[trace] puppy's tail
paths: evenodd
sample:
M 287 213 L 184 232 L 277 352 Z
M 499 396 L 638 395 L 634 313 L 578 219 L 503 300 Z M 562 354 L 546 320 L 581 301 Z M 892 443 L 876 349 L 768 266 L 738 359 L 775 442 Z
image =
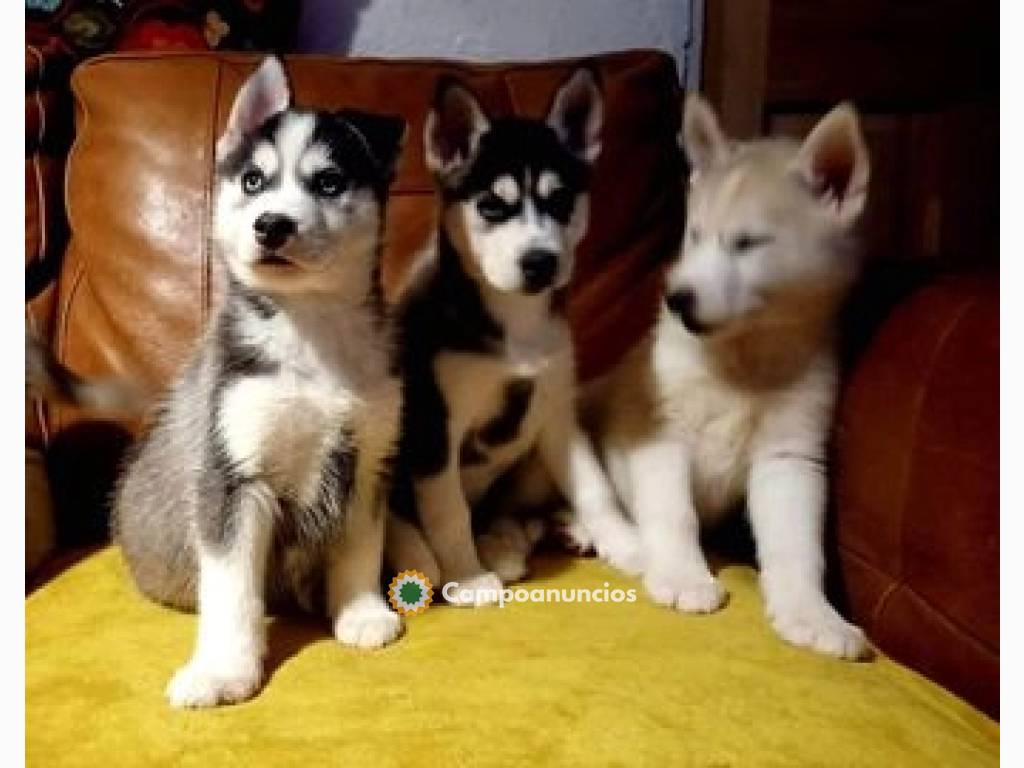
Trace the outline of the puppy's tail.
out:
M 140 415 L 147 405 L 143 394 L 126 382 L 113 379 L 90 380 L 76 374 L 56 360 L 47 346 L 27 331 L 25 336 L 26 344 L 25 356 L 26 364 L 26 395 L 42 398 L 54 403 L 70 405 L 95 412 L 125 416 Z

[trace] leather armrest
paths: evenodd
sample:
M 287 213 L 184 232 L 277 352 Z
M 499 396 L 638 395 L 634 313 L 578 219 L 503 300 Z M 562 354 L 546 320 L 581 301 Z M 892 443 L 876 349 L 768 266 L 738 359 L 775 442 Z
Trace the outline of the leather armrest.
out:
M 44 340 L 50 340 L 55 307 L 57 276 L 67 241 L 68 230 L 64 205 L 64 167 L 73 134 L 72 103 L 69 82 L 72 58 L 55 39 L 36 36 L 26 46 L 25 61 L 25 123 L 26 133 L 25 205 L 26 326 Z M 42 410 L 37 404 L 26 404 L 26 438 L 28 446 L 39 447 L 46 441 Z
M 71 143 L 73 127 L 69 77 L 72 61 L 57 41 L 42 38 L 26 46 L 26 75 L 25 254 L 26 276 L 26 327 L 43 339 L 50 340 L 56 305 L 56 284 L 61 260 L 67 241 L 67 228 L 63 197 L 65 159 Z M 31 572 L 45 560 L 55 546 L 55 529 L 43 446 L 48 442 L 44 408 L 41 403 L 26 400 L 26 571 Z
M 999 588 L 998 442 L 999 426 L 999 340 L 998 283 L 995 277 L 962 275 L 937 281 L 905 298 L 887 318 L 848 375 L 837 414 L 833 493 L 840 573 L 851 613 L 882 650 L 954 691 L 994 716 L 998 716 Z

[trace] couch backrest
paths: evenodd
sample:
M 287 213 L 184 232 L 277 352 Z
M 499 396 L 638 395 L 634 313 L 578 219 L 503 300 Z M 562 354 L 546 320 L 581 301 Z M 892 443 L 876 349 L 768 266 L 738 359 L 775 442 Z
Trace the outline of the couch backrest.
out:
M 59 359 L 86 375 L 129 374 L 156 388 L 165 386 L 185 360 L 223 285 L 220 267 L 209 251 L 213 149 L 238 87 L 259 62 L 259 55 L 121 54 L 94 59 L 78 68 L 71 79 L 76 99 L 76 140 L 68 162 L 66 201 L 72 236 L 61 269 L 52 344 Z M 569 311 L 579 346 L 580 373 L 589 377 L 614 362 L 650 325 L 663 262 L 677 244 L 682 218 L 682 185 L 675 139 L 679 124 L 680 96 L 674 60 L 662 53 L 636 50 L 589 59 L 599 72 L 605 91 L 603 150 L 595 172 L 590 230 L 580 250 Z M 402 115 L 410 124 L 388 211 L 385 280 L 391 285 L 433 227 L 434 197 L 422 150 L 422 123 L 439 74 L 455 73 L 469 82 L 492 112 L 543 116 L 558 85 L 579 60 L 497 66 L 433 61 L 350 60 L 327 57 L 292 57 L 285 59 L 297 103 L 332 108 L 351 107 Z M 63 407 L 48 412 L 50 441 L 81 431 L 86 415 Z M 81 472 L 82 451 L 76 442 L 65 467 L 70 475 Z M 77 494 L 75 481 L 55 466 L 55 481 Z M 86 441 L 90 451 L 103 454 L 105 442 Z

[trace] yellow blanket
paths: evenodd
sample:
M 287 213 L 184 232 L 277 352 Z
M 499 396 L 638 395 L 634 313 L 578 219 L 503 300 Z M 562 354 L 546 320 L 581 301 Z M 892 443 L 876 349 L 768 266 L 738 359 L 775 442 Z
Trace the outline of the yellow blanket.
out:
M 79 563 L 30 595 L 26 604 L 27 763 L 37 767 L 167 765 L 204 766 L 596 766 L 982 766 L 998 764 L 998 725 L 935 685 L 884 657 L 865 664 L 842 663 L 788 647 L 774 635 L 763 616 L 753 570 L 730 566 L 720 573 L 732 597 L 724 610 L 711 616 L 684 616 L 646 602 L 636 580 L 623 578 L 595 561 L 547 558 L 540 562 L 529 588 L 638 588 L 636 603 L 516 604 L 472 610 L 437 606 L 408 619 L 406 635 L 394 646 L 374 653 L 341 648 L 328 636 L 326 625 L 289 619 L 273 619 L 270 629 L 271 679 L 252 702 L 212 711 L 182 712 L 169 709 L 163 698 L 164 684 L 190 653 L 196 619 L 146 602 L 133 591 L 117 551 L 109 548 Z

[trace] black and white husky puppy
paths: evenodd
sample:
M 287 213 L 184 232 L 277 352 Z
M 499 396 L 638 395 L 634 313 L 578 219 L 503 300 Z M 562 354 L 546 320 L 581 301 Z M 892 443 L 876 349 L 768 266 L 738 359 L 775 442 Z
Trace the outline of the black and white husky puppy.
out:
M 434 583 L 459 582 L 454 603 L 473 605 L 496 600 L 503 581 L 522 577 L 521 567 L 501 568 L 501 552 L 492 552 L 483 564 L 472 535 L 471 510 L 498 477 L 528 456 L 535 455 L 568 500 L 600 552 L 622 568 L 634 568 L 639 546 L 636 531 L 626 520 L 591 448 L 574 417 L 575 384 L 572 341 L 564 312 L 564 296 L 573 268 L 574 252 L 587 227 L 589 177 L 598 151 L 603 102 L 594 75 L 585 67 L 573 73 L 555 95 L 545 120 L 489 117 L 475 96 L 455 79 L 441 79 L 425 124 L 425 159 L 438 184 L 440 203 L 438 231 L 399 303 L 405 396 L 399 467 L 408 484 L 397 483 L 387 542 L 387 558 L 394 567 L 424 570 Z M 410 507 L 426 538 L 410 521 Z
M 166 695 L 174 706 L 202 707 L 248 699 L 259 687 L 263 671 L 265 602 L 323 603 L 339 641 L 357 647 L 381 647 L 400 634 L 400 620 L 383 601 L 379 585 L 388 466 L 397 440 L 401 394 L 388 319 L 384 314 L 378 279 L 384 204 L 405 128 L 402 119 L 346 111 L 331 113 L 294 109 L 282 63 L 269 57 L 240 89 L 218 143 L 213 240 L 228 273 L 227 296 L 183 376 L 173 386 L 151 430 L 128 463 L 115 497 L 114 532 L 140 590 L 159 602 L 200 612 L 194 657 L 171 679 Z

